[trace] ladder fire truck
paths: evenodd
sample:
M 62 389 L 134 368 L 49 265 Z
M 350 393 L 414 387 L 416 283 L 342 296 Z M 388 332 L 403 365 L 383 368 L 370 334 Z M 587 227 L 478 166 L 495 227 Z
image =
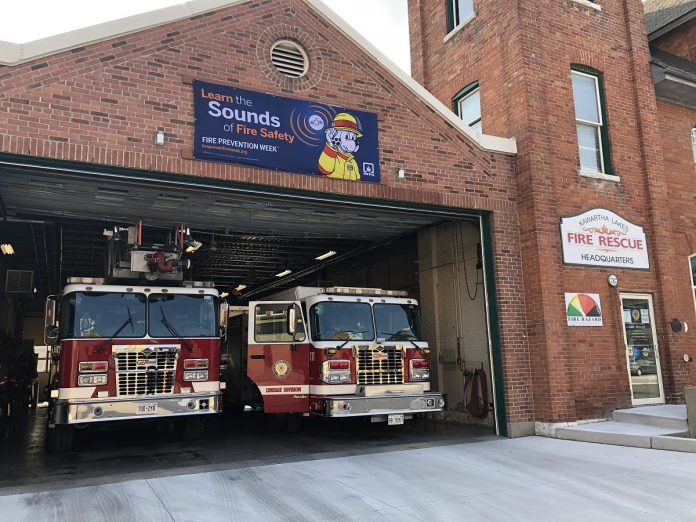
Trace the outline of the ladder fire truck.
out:
M 417 302 L 404 292 L 377 289 L 336 287 L 330 288 L 296 287 L 261 301 L 250 302 L 248 306 L 231 308 L 227 344 L 223 349 L 222 379 L 227 383 L 225 402 L 233 408 L 251 407 L 272 415 L 287 432 L 299 429 L 304 415 L 336 418 L 367 417 L 374 421 L 386 421 L 390 425 L 402 424 L 417 413 L 441 412 L 445 406 L 445 395 L 430 389 L 429 345 L 422 337 Z
M 49 404 L 46 442 L 48 451 L 70 451 L 76 428 L 99 422 L 181 417 L 184 438 L 193 439 L 201 434 L 206 416 L 220 410 L 220 335 L 218 293 L 208 282 L 184 282 L 183 271 L 190 264 L 183 254 L 194 251 L 201 246 L 183 226 L 175 230 L 165 243 L 144 245 L 142 241 L 142 225 L 105 231 L 108 237 L 107 272 L 108 283 L 103 279 L 70 277 L 60 296 L 49 296 L 46 305 L 46 343 L 51 345 L 51 372 L 49 378 Z

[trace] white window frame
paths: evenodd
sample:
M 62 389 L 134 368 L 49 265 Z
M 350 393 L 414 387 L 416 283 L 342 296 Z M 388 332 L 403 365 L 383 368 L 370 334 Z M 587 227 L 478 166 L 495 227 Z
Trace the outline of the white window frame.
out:
M 691 140 L 694 163 L 696 163 L 696 124 L 691 130 Z
M 695 311 L 696 313 L 696 285 L 694 280 L 692 268 L 691 263 L 693 258 L 696 258 L 696 253 L 688 256 L 689 268 L 689 275 L 691 290 L 691 295 L 694 302 Z
M 449 2 L 453 24 L 453 31 L 461 26 L 465 25 L 467 23 L 475 16 L 474 2 L 475 1 L 471 0 L 472 6 L 472 10 L 471 14 L 464 19 L 459 21 L 459 16 L 458 9 L 460 1 L 468 1 L 466 0 L 450 0 Z
M 599 174 L 606 174 L 606 168 L 604 158 L 603 142 L 602 137 L 604 122 L 604 117 L 602 109 L 599 87 L 599 78 L 595 75 L 586 73 L 573 69 L 571 71 L 571 81 L 572 79 L 572 75 L 578 75 L 593 79 L 595 90 L 595 98 L 597 106 L 597 111 L 599 118 L 599 123 L 581 119 L 575 115 L 576 124 L 579 123 L 588 126 L 592 126 L 598 129 L 598 137 L 600 164 Z M 576 136 L 578 140 L 578 154 L 579 152 L 579 138 L 577 135 L 577 127 L 576 129 Z M 573 100 L 575 105 L 575 94 L 573 91 Z M 581 170 L 585 170 L 585 166 L 580 165 Z
M 456 100 L 457 105 L 457 109 L 460 117 L 464 122 L 465 124 L 473 129 L 473 125 L 475 125 L 481 121 L 481 133 L 483 132 L 482 125 L 482 114 L 481 107 L 479 101 L 479 111 L 478 118 L 469 122 L 463 119 L 462 114 L 463 114 L 462 107 L 462 102 L 469 98 L 476 93 L 479 93 L 480 97 L 480 85 L 473 89 L 464 96 Z

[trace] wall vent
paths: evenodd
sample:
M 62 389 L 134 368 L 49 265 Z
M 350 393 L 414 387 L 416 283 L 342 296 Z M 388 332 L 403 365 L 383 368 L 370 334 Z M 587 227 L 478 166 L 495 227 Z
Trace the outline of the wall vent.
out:
M 303 76 L 307 73 L 309 66 L 309 59 L 304 49 L 293 41 L 284 39 L 275 42 L 271 48 L 271 60 L 276 69 L 281 73 L 289 77 L 295 78 L 299 78 Z
M 6 293 L 12 293 L 19 294 L 23 293 L 30 294 L 34 293 L 34 275 L 32 270 L 10 270 L 8 269 L 6 273 Z

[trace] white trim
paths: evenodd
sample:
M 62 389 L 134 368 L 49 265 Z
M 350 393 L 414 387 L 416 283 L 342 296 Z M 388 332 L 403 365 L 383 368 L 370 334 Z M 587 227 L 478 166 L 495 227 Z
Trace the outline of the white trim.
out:
M 88 288 L 93 292 L 109 292 L 124 293 L 143 294 L 148 295 L 165 293 L 161 290 L 166 289 L 166 293 L 170 294 L 203 295 L 208 295 L 219 296 L 219 292 L 216 288 L 193 287 L 163 286 L 154 284 L 150 286 L 95 284 L 81 284 L 69 284 L 64 287 L 61 295 L 66 295 L 73 292 L 86 292 Z M 132 289 L 128 292 L 127 293 L 127 289 Z
M 588 0 L 571 0 L 574 2 L 581 5 L 594 9 L 598 11 L 602 11 L 602 7 L 598 4 L 595 3 Z
M 207 392 L 216 392 L 220 391 L 221 387 L 220 385 L 220 381 L 207 381 L 205 382 L 192 382 L 190 383 L 193 389 L 194 393 Z
M 15 65 L 63 51 L 166 24 L 200 14 L 243 3 L 247 0 L 190 0 L 181 4 L 69 32 L 22 44 L 0 41 L 0 65 Z M 320 0 L 303 0 L 337 30 L 346 36 L 383 66 L 395 78 L 461 133 L 467 136 L 482 150 L 510 155 L 515 155 L 517 150 L 515 139 L 481 134 L 467 127 L 451 110 L 389 59 Z
M 579 176 L 585 177 L 607 181 L 616 182 L 620 182 L 621 178 L 619 176 L 607 174 L 595 171 L 585 170 L 581 168 L 578 173 Z
M 313 395 L 337 395 L 356 394 L 356 385 L 352 384 L 353 385 L 309 385 L 309 393 Z
M 96 387 L 79 387 L 77 388 L 60 388 L 58 399 L 87 399 L 92 398 Z
M 458 25 L 454 28 L 444 37 L 443 42 L 444 43 L 448 42 L 452 38 L 473 20 L 476 18 L 476 13 L 472 12 L 469 16 Z

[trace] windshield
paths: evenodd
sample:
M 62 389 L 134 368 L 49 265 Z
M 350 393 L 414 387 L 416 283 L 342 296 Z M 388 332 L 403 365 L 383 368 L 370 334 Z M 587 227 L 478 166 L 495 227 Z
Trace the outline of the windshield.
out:
M 398 340 L 418 340 L 422 339 L 420 328 L 420 323 L 418 309 L 418 305 L 400 304 L 374 304 L 374 310 L 375 322 L 377 330 L 377 337 L 386 339 L 387 341 Z
M 181 336 L 185 338 L 196 337 L 218 337 L 217 326 L 217 309 L 215 295 L 195 295 L 158 293 L 149 295 L 149 333 L 151 337 L 163 337 L 168 338 Z
M 118 338 L 131 337 L 143 337 L 145 333 L 145 309 L 146 295 L 134 293 L 94 292 L 76 292 L 66 295 L 61 304 L 60 333 L 60 338 L 108 338 L 113 336 Z M 133 320 L 129 322 L 129 313 Z M 121 331 L 115 334 L 122 327 Z
M 341 302 L 322 302 L 314 305 L 311 309 L 312 338 L 316 341 L 339 340 L 374 340 L 374 333 L 371 309 L 369 303 Z

